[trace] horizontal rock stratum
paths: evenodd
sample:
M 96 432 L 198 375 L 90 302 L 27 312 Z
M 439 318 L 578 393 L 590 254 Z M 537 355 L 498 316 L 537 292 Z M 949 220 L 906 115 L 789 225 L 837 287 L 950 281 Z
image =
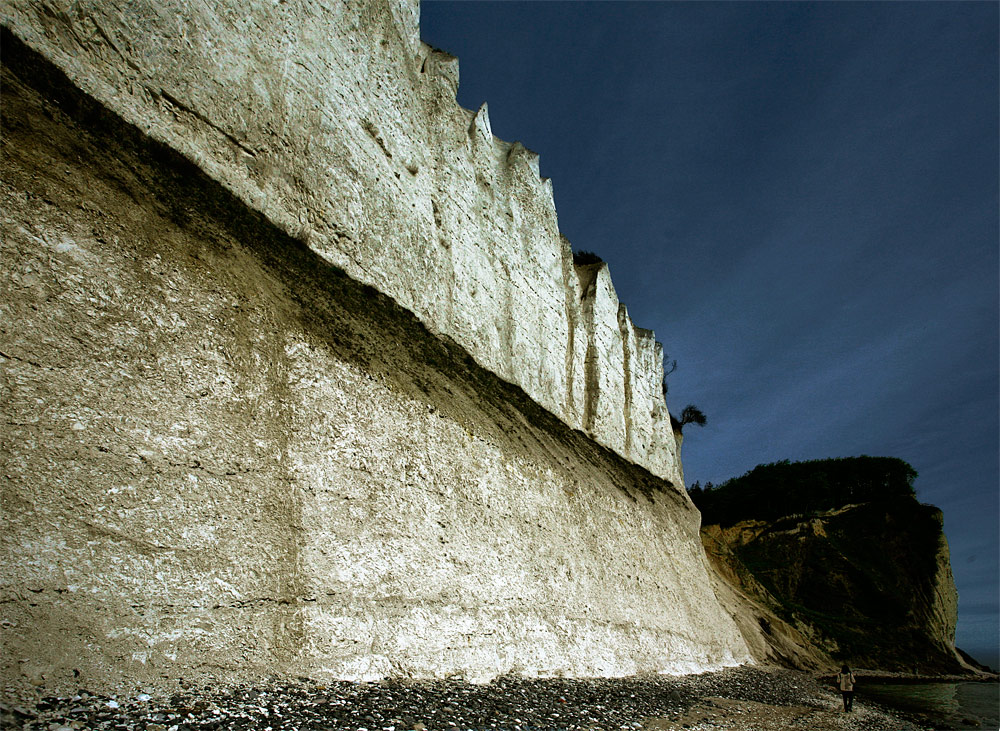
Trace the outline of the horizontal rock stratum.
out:
M 486 117 L 455 105 L 455 61 L 418 43 L 414 4 L 336 3 L 332 5 L 31 2 L 4 6 L 0 360 L 3 364 L 2 660 L 4 681 L 101 690 L 120 683 L 297 675 L 364 679 L 391 676 L 600 675 L 699 671 L 748 661 L 747 646 L 714 594 L 661 393 L 659 354 L 650 334 L 632 327 L 603 267 L 574 268 L 568 246 L 558 235 L 550 193 L 525 149 L 492 139 Z

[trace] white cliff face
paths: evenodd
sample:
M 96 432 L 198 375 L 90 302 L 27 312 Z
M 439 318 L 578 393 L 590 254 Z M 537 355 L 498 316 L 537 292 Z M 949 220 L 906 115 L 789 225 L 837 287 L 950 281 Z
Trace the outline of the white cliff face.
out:
M 4 24 L 67 71 L 74 82 L 140 128 L 183 153 L 254 208 L 356 278 L 374 286 L 417 314 L 432 330 L 454 338 L 485 367 L 522 388 L 544 408 L 657 475 L 682 485 L 679 455 L 661 393 L 662 363 L 651 333 L 637 330 L 618 301 L 606 270 L 577 274 L 568 244 L 559 234 L 550 181 L 539 179 L 538 157 L 518 143 L 510 144 L 492 137 L 486 105 L 474 113 L 457 106 L 458 60 L 418 42 L 417 3 L 334 3 L 331 7 L 237 0 L 210 3 L 119 2 L 57 3 L 16 2 L 4 8 Z
M 685 493 L 660 387 L 662 354 L 650 333 L 633 327 L 604 266 L 575 267 L 532 153 L 491 137 L 485 109 L 473 114 L 455 106 L 456 62 L 418 43 L 415 5 L 346 4 L 290 11 L 286 4 L 8 4 L 3 21 L 115 114 L 90 109 L 77 89 L 61 110 L 32 96 L 30 69 L 4 75 L 5 134 L 0 177 L 0 349 L 5 417 L 0 545 L 3 676 L 74 688 L 182 677 L 243 678 L 279 673 L 362 679 L 390 676 L 599 675 L 699 671 L 748 661 L 747 646 L 713 594 L 698 534 L 699 516 Z M 133 132 L 130 123 L 197 163 L 195 170 Z

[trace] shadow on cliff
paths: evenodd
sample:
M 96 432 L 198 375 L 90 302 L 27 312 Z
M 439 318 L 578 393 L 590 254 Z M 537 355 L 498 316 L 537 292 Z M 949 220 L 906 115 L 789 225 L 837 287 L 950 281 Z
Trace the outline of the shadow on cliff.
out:
M 300 326 L 342 360 L 354 364 L 407 397 L 421 401 L 478 436 L 532 460 L 541 457 L 572 472 L 587 463 L 605 475 L 631 500 L 661 498 L 687 511 L 691 505 L 680 489 L 603 447 L 543 409 L 520 388 L 487 371 L 450 338 L 432 333 L 413 314 L 376 289 L 358 282 L 245 204 L 178 152 L 143 133 L 73 85 L 62 72 L 3 27 L 1 60 L 10 77 L 4 81 L 5 144 L 51 148 L 53 160 L 64 154 L 83 161 L 128 198 L 198 237 L 206 251 L 187 253 L 195 259 L 209 260 L 237 246 L 250 255 L 259 267 L 261 279 L 273 278 L 283 286 L 282 294 L 298 307 Z

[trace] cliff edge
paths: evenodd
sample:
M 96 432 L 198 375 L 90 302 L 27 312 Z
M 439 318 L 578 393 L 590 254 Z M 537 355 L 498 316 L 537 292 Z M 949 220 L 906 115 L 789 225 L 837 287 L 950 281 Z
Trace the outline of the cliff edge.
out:
M 4 4 L 3 23 L 68 74 L 73 82 L 142 131 L 176 149 L 243 201 L 328 261 L 411 309 L 432 331 L 452 337 L 482 365 L 517 386 L 566 423 L 677 486 L 683 484 L 681 464 L 662 391 L 663 353 L 650 332 L 635 327 L 616 295 L 606 268 L 596 273 L 575 268 L 569 244 L 559 233 L 550 181 L 539 178 L 538 156 L 518 143 L 508 143 L 493 137 L 486 105 L 473 112 L 456 104 L 458 60 L 419 41 L 417 0 L 334 3 L 327 6 L 232 0 L 210 3 L 46 2 Z

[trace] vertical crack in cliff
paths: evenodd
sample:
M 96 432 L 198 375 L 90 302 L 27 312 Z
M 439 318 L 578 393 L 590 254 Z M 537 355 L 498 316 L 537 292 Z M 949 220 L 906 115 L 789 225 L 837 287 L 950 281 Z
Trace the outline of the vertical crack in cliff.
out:
M 596 299 L 596 280 L 599 269 L 606 265 L 602 264 L 590 265 L 575 268 L 581 280 L 581 312 L 587 337 L 587 345 L 584 366 L 584 417 L 583 421 L 584 431 L 592 436 L 595 430 L 600 389 L 599 356 L 597 351 L 595 307 Z
M 510 380 L 515 380 L 514 376 L 517 372 L 517 362 L 515 358 L 515 333 L 516 323 L 514 315 L 514 287 L 509 268 L 502 258 L 497 258 L 497 261 L 504 272 L 503 285 L 503 299 L 501 311 L 497 313 L 498 317 L 496 328 L 501 345 L 501 350 L 503 358 L 503 371 L 500 375 L 504 378 Z
M 633 380 L 632 363 L 632 353 L 635 343 L 634 332 L 625 305 L 619 304 L 617 316 L 619 328 L 621 334 L 623 349 L 623 359 L 624 407 L 623 411 L 625 436 L 624 455 L 627 459 L 632 459 L 632 425 Z
M 575 388 L 575 367 L 576 363 L 575 352 L 576 329 L 580 326 L 579 305 L 576 301 L 575 295 L 578 290 L 580 282 L 573 265 L 573 256 L 569 240 L 564 236 L 560 235 L 561 268 L 563 280 L 564 299 L 567 327 L 567 338 L 565 346 L 565 369 L 567 384 L 565 399 L 565 411 L 571 418 L 574 423 L 580 416 L 577 411 Z
M 284 605 L 275 615 L 273 632 L 278 641 L 276 645 L 276 656 L 293 666 L 306 640 L 306 619 L 300 605 L 307 597 L 307 587 L 304 554 L 306 536 L 304 496 L 301 487 L 294 482 L 289 470 L 292 434 L 294 397 L 292 385 L 293 369 L 285 341 L 281 339 L 270 342 L 270 360 L 274 365 L 269 369 L 268 380 L 276 397 L 273 404 L 276 419 L 268 426 L 274 430 L 273 440 L 280 447 L 280 479 L 270 483 L 273 503 L 286 517 L 285 529 L 281 531 L 283 542 L 281 559 L 284 564 L 278 578 L 278 601 Z M 275 289 L 280 291 L 281 285 L 275 281 Z

